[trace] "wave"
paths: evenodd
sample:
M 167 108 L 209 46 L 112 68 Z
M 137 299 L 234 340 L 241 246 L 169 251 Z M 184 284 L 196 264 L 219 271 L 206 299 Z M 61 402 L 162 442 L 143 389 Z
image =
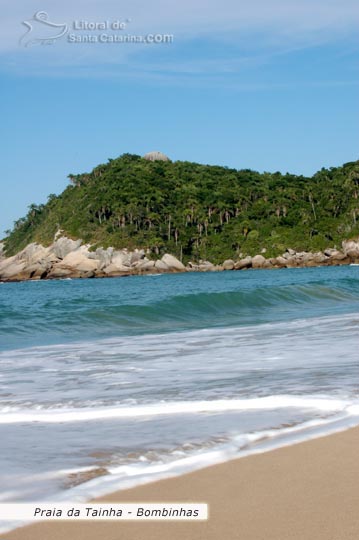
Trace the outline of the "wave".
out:
M 228 399 L 208 401 L 196 401 L 164 402 L 128 407 L 122 406 L 118 407 L 63 409 L 46 409 L 10 411 L 7 409 L 0 411 L 0 424 L 10 424 L 35 422 L 52 423 L 77 422 L 113 419 L 148 417 L 202 413 L 213 413 L 269 410 L 293 407 L 303 409 L 313 409 L 323 412 L 336 412 L 343 411 L 349 406 L 356 407 L 349 402 L 338 399 L 329 399 L 325 397 L 306 397 L 286 395 L 277 395 L 259 398 L 241 399 Z
M 258 273 L 232 273 L 228 275 L 198 275 L 162 276 L 159 281 L 144 277 L 124 280 L 99 280 L 88 283 L 73 281 L 70 288 L 63 282 L 50 283 L 43 289 L 35 289 L 26 283 L 19 285 L 27 288 L 23 299 L 19 294 L 15 303 L 13 297 L 0 297 L 0 339 L 7 348 L 13 348 L 21 341 L 28 343 L 54 343 L 62 341 L 155 333 L 163 333 L 205 328 L 240 326 L 359 312 L 359 281 L 356 276 L 348 275 L 351 270 L 330 268 L 310 273 L 312 269 L 262 273 L 264 279 L 258 280 Z M 46 334 L 41 330 L 46 327 Z

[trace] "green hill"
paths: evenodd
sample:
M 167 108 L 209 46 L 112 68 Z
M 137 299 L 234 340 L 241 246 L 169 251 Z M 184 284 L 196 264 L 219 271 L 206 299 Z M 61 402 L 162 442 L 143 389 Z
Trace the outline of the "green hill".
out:
M 85 242 L 104 247 L 129 248 L 141 247 L 150 249 L 154 254 L 169 252 L 186 260 L 206 259 L 216 262 L 242 255 L 254 255 L 266 248 L 266 256 L 278 256 L 288 247 L 298 250 L 315 251 L 340 245 L 342 240 L 359 234 L 359 162 L 351 162 L 337 168 L 323 169 L 310 178 L 291 174 L 265 173 L 185 162 L 148 161 L 136 155 L 125 154 L 120 157 L 98 166 L 89 173 L 69 175 L 71 184 L 59 196 L 50 195 L 46 205 L 31 205 L 27 216 L 17 221 L 5 241 L 5 248 L 8 255 L 14 254 L 32 241 L 50 245 L 57 230 L 72 238 L 82 238 Z

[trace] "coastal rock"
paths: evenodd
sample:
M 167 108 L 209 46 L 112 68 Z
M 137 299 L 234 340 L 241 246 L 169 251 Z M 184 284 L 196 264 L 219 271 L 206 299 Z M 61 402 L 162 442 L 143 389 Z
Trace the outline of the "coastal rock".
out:
M 95 259 L 90 258 L 87 246 L 80 246 L 77 250 L 69 252 L 63 259 L 52 267 L 49 273 L 49 278 L 62 277 L 67 276 L 76 278 L 77 277 L 88 277 L 88 273 L 93 273 L 98 269 L 99 261 Z
M 161 260 L 157 260 L 155 263 L 155 267 L 158 271 L 163 272 L 165 272 L 169 270 L 169 269 L 168 265 Z
M 198 270 L 202 272 L 215 271 L 216 269 L 215 265 L 208 261 L 201 261 L 199 265 L 198 266 Z
M 0 279 L 7 281 L 8 280 L 12 280 L 16 281 L 29 278 L 29 274 L 25 270 L 26 266 L 24 262 L 17 262 L 15 256 L 3 260 L 0 264 Z
M 129 261 L 131 265 L 135 264 L 135 263 L 140 261 L 144 259 L 145 257 L 145 251 L 143 250 L 136 250 L 130 254 Z
M 233 260 L 229 259 L 228 259 L 224 261 L 222 265 L 225 271 L 226 270 L 233 270 L 235 266 L 235 262 Z
M 155 261 L 151 260 L 147 260 L 147 261 L 140 262 L 140 263 L 136 265 L 136 270 L 142 272 L 151 271 L 155 269 Z
M 234 266 L 235 270 L 240 270 L 250 268 L 252 267 L 252 257 L 248 256 L 236 262 Z
M 99 261 L 95 259 L 90 259 L 88 256 L 88 249 L 84 246 L 76 250 L 71 252 L 67 254 L 59 265 L 66 267 L 73 268 L 79 271 L 85 272 L 89 271 L 93 271 L 98 269 Z
M 281 256 L 275 257 L 272 261 L 273 266 L 278 266 L 276 267 L 282 268 L 287 267 L 288 263 L 288 260 L 285 258 Z
M 123 275 L 127 273 L 127 274 L 131 272 L 131 268 L 127 266 L 119 265 L 112 263 L 105 268 L 103 270 L 104 275 L 108 277 L 114 277 Z
M 323 252 L 317 252 L 313 254 L 313 258 L 312 259 L 314 263 L 319 264 L 326 262 L 327 258 L 324 254 Z
M 98 260 L 98 267 L 100 271 L 111 264 L 114 248 L 110 247 L 106 249 L 101 248 L 97 248 L 95 252 L 89 252 L 87 256 L 91 259 L 95 259 Z
M 328 257 L 329 257 L 331 261 L 333 264 L 340 263 L 344 261 L 349 262 L 349 257 L 344 253 L 336 249 L 328 249 L 323 253 Z
M 252 258 L 252 267 L 255 268 L 261 268 L 265 267 L 266 263 L 266 259 L 261 255 L 257 255 Z
M 82 243 L 82 240 L 78 240 L 74 241 L 66 237 L 59 237 L 54 243 L 51 247 L 53 252 L 58 259 L 64 259 L 70 252 L 74 251 L 80 247 Z
M 185 271 L 186 269 L 184 265 L 177 258 L 172 255 L 168 254 L 163 255 L 163 256 L 161 260 L 168 266 L 170 270 L 175 271 Z
M 131 267 L 131 254 L 126 250 L 121 250 L 119 251 L 114 251 L 112 257 L 112 264 L 120 268 L 123 267 Z
M 342 246 L 344 254 L 348 257 L 349 257 L 353 259 L 359 259 L 359 238 L 358 238 L 342 242 Z

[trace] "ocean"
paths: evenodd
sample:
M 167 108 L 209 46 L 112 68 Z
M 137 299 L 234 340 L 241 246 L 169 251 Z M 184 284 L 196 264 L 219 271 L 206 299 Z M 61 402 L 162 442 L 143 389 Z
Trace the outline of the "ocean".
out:
M 81 501 L 116 490 L 183 473 L 212 464 L 341 430 L 359 424 L 359 267 L 339 267 L 141 276 L 111 279 L 44 281 L 0 284 L 0 502 L 61 501 Z M 16 525 L 3 522 L 0 531 Z

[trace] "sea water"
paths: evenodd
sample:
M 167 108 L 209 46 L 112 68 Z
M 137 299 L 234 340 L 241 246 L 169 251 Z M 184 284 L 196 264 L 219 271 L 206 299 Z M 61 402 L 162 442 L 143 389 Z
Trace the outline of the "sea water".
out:
M 44 281 L 0 284 L 0 502 L 59 501 L 82 501 L 112 491 L 179 474 L 215 463 L 359 425 L 359 272 L 357 267 L 319 268 L 144 276 L 113 279 Z

